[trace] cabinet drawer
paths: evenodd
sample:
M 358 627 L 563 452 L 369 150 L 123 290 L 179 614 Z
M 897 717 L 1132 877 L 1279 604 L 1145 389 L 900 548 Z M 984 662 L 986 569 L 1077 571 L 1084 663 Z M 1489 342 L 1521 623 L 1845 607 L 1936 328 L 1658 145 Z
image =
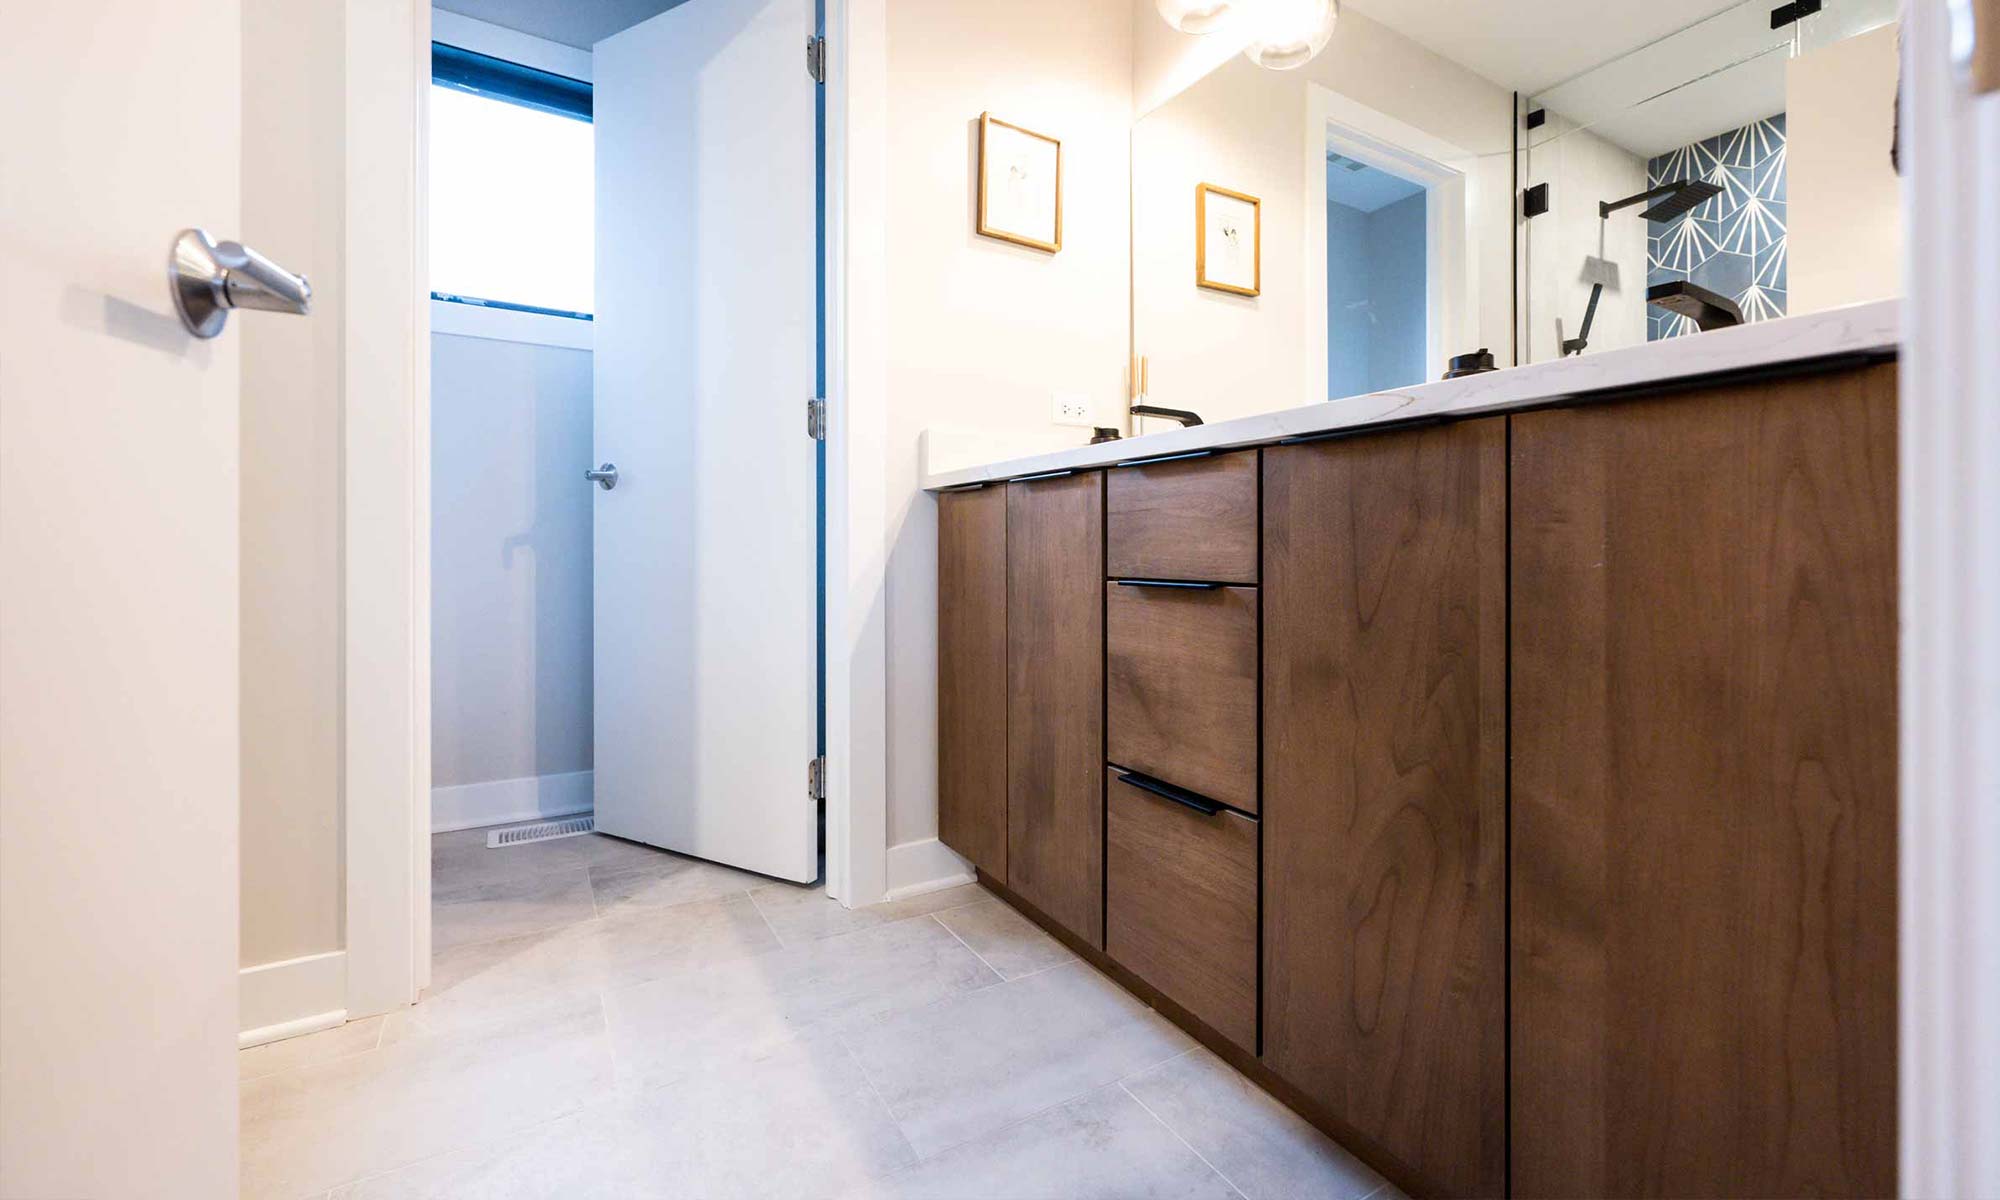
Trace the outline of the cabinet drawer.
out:
M 1258 822 L 1226 809 L 1203 812 L 1135 786 L 1135 778 L 1113 768 L 1107 778 L 1106 953 L 1246 1051 L 1256 1052 Z
M 1258 452 L 1246 451 L 1201 458 L 1136 465 L 1112 470 L 1107 475 L 1107 554 L 1109 575 L 1114 578 L 1158 578 L 1256 584 L 1258 575 Z
M 1258 605 L 1256 589 L 1238 587 L 1170 588 L 1124 583 L 1107 588 L 1107 758 L 1118 766 L 1153 776 L 1248 812 L 1257 812 Z

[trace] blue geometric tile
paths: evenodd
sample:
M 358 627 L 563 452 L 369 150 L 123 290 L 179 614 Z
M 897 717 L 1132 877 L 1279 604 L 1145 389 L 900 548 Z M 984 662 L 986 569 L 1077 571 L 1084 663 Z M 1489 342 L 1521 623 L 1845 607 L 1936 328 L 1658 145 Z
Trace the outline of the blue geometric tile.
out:
M 1696 284 L 1727 296 L 1736 296 L 1745 293 L 1753 284 L 1753 264 L 1750 255 L 1730 252 L 1720 252 L 1710 256 L 1692 272 L 1690 278 Z
M 1722 192 L 1684 215 L 1667 222 L 1648 223 L 1648 286 L 1685 278 L 1735 299 L 1749 322 L 1785 315 L 1787 300 L 1785 114 L 1779 114 L 1655 156 L 1647 164 L 1648 188 L 1677 180 L 1698 179 L 1718 185 Z M 1692 320 L 1660 309 L 1650 309 L 1647 319 L 1649 341 L 1696 332 Z

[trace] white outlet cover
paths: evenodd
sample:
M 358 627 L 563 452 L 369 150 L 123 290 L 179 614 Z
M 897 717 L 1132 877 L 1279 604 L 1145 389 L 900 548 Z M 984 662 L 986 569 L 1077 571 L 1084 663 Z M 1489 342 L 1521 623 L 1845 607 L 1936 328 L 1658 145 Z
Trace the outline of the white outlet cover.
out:
M 1052 420 L 1054 424 L 1067 426 L 1090 427 L 1094 425 L 1091 401 L 1087 395 L 1056 393 L 1053 397 Z

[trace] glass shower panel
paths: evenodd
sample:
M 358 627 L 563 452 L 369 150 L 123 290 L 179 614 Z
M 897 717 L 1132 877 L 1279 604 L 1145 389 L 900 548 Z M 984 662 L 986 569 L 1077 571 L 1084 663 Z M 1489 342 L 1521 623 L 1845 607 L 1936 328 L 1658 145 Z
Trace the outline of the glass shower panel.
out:
M 1866 183 L 1870 194 L 1895 184 L 1885 160 L 1864 170 L 1871 152 L 1843 127 L 1879 107 L 1882 137 L 1893 127 L 1894 64 L 1871 50 L 1849 65 L 1816 57 L 1821 50 L 1864 34 L 1893 41 L 1894 0 L 1828 0 L 1821 12 L 1775 27 L 1771 3 L 1744 3 L 1533 96 L 1524 103 L 1522 187 L 1546 186 L 1546 211 L 1522 219 L 1518 304 L 1523 362 L 1537 362 L 1812 311 L 1885 290 L 1878 268 L 1855 265 L 1896 254 L 1900 234 L 1893 199 L 1859 231 L 1833 192 Z M 1792 129 L 1801 105 L 1812 132 L 1811 286 L 1805 296 L 1796 295 Z M 1861 113 L 1830 113 L 1845 102 L 1817 80 L 1831 69 L 1855 72 Z

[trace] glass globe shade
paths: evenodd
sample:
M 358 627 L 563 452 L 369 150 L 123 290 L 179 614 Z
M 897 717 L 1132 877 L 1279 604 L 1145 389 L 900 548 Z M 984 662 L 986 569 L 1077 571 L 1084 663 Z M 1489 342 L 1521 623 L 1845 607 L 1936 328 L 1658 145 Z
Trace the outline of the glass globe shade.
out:
M 1220 26 L 1237 5 L 1237 0 L 1156 0 L 1157 9 L 1168 24 L 1181 33 L 1196 35 L 1209 33 Z
M 1320 53 L 1330 40 L 1338 15 L 1337 0 L 1252 0 L 1242 17 L 1251 39 L 1244 52 L 1250 60 L 1267 69 L 1286 70 L 1302 66 Z

